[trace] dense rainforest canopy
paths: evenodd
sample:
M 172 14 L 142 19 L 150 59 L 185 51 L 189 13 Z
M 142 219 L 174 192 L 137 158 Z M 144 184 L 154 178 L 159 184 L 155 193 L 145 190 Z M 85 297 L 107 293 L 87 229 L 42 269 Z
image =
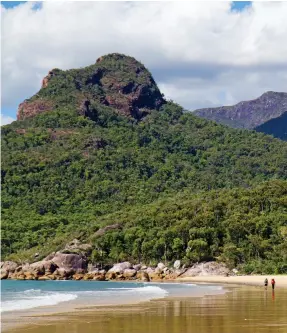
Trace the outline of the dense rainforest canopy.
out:
M 220 260 L 249 272 L 287 272 L 286 258 L 287 246 L 287 143 L 257 132 L 230 128 L 196 117 L 173 102 L 164 101 L 149 73 L 136 64 L 134 71 L 145 78 L 140 82 L 123 67 L 126 76 L 120 89 L 130 86 L 120 104 L 117 99 L 122 93 L 108 90 L 111 83 L 107 83 L 106 73 L 114 85 L 119 79 L 106 69 L 93 84 L 101 87 L 106 103 L 81 88 L 66 90 L 64 72 L 53 76 L 51 87 L 45 85 L 36 96 L 54 101 L 53 109 L 26 116 L 24 107 L 18 121 L 2 128 L 2 256 L 16 260 L 29 259 L 37 252 L 43 257 L 53 250 L 59 249 L 68 241 L 76 237 L 94 245 L 90 258 L 93 262 L 108 263 L 121 260 L 141 261 L 147 263 L 163 260 L 167 263 L 179 258 L 188 263 L 204 260 Z M 85 95 L 84 112 L 80 104 L 70 100 L 65 103 L 56 102 L 70 95 Z M 98 237 L 95 233 L 99 228 L 116 223 L 120 226 Z M 90 82 L 88 77 L 92 72 L 90 68 L 83 82 Z M 75 77 L 83 73 L 79 69 Z M 33 104 L 37 97 L 30 99 Z M 111 103 L 111 93 L 114 97 Z

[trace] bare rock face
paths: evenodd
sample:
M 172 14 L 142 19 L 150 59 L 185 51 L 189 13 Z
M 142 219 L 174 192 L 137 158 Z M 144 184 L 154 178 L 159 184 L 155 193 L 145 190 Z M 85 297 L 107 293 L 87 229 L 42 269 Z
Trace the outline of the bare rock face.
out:
M 150 282 L 150 278 L 147 272 L 143 271 L 139 271 L 138 273 L 137 271 L 136 277 L 137 279 L 142 281 L 145 282 Z
M 216 275 L 220 275 L 225 276 L 230 274 L 230 270 L 227 268 L 225 264 L 214 262 L 206 262 L 204 263 L 196 264 L 194 265 L 190 268 L 183 274 L 182 275 L 183 277 L 194 276 L 203 276 Z
M 135 269 L 125 269 L 123 273 L 124 278 L 128 279 L 131 278 L 135 277 L 137 272 Z
M 122 228 L 123 227 L 119 224 L 111 224 L 113 225 L 109 225 L 105 227 L 101 228 L 96 232 L 95 232 L 94 236 L 97 237 L 99 237 L 103 235 L 107 232 L 113 230 L 117 230 Z
M 174 263 L 173 267 L 176 269 L 179 269 L 181 265 L 181 261 L 180 260 L 176 260 Z
M 5 270 L 9 272 L 12 272 L 13 273 L 19 265 L 16 263 L 12 261 L 2 261 L 0 265 L 1 269 Z
M 43 78 L 45 79 L 42 80 L 42 88 L 46 88 L 47 87 L 49 82 L 52 77 L 56 75 L 56 70 L 52 70 L 50 71 L 49 71 L 47 76 Z
M 10 273 L 6 270 L 2 268 L 0 270 L 1 281 L 3 279 L 7 279 L 9 274 Z
M 166 267 L 165 264 L 161 263 L 158 263 L 157 267 L 161 270 L 162 270 Z
M 29 117 L 32 117 L 38 114 L 48 111 L 52 111 L 53 109 L 53 102 L 49 100 L 45 99 L 38 99 L 31 102 L 27 101 L 27 100 L 21 103 L 18 108 L 17 115 L 17 120 L 22 120 Z
M 142 266 L 141 264 L 135 264 L 137 265 L 133 265 L 133 269 L 135 269 L 137 271 L 141 270 Z
M 79 254 L 68 254 L 64 253 L 56 252 L 55 256 L 51 259 L 54 264 L 61 269 L 63 269 L 66 271 L 74 270 L 76 272 L 83 271 L 81 270 L 86 270 L 87 266 L 87 261 L 85 257 Z
M 121 262 L 123 263 L 118 263 L 113 266 L 108 272 L 109 273 L 113 273 L 111 272 L 118 274 L 123 274 L 124 272 L 124 270 L 132 268 L 132 264 L 128 262 Z
M 64 71 L 57 69 L 51 70 L 43 80 L 41 89 L 38 93 L 19 105 L 17 119 L 20 120 L 35 116 L 41 113 L 50 111 L 64 107 L 77 110 L 79 114 L 86 116 L 92 119 L 96 118 L 97 110 L 93 108 L 93 104 L 108 106 L 114 109 L 116 113 L 130 118 L 141 119 L 153 110 L 158 110 L 165 101 L 152 76 L 146 68 L 134 58 L 120 54 L 114 53 L 99 58 L 95 64 L 82 69 Z
M 287 112 L 287 93 L 268 91 L 256 99 L 248 101 L 244 101 L 232 106 L 224 106 L 220 107 L 195 110 L 194 114 L 200 117 L 215 121 L 235 128 L 240 128 L 253 129 L 263 124 L 272 119 L 279 117 Z
M 44 260 L 42 261 L 36 262 L 31 264 L 28 269 L 30 271 L 38 272 L 37 273 L 38 275 L 42 275 L 47 274 L 45 275 L 51 274 L 59 267 L 51 260 Z

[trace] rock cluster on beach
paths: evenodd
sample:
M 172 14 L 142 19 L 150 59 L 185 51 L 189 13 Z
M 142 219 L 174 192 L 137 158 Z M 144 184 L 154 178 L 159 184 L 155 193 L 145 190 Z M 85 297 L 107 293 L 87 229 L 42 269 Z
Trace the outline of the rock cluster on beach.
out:
M 225 265 L 214 262 L 200 263 L 194 264 L 191 268 L 181 264 L 181 260 L 177 260 L 171 265 L 167 265 L 161 262 L 154 266 L 150 266 L 142 264 L 133 264 L 129 262 L 124 262 L 116 263 L 112 266 L 101 267 L 101 265 L 94 265 L 88 262 L 87 255 L 91 249 L 91 244 L 82 244 L 79 240 L 75 239 L 67 244 L 64 249 L 50 254 L 42 260 L 32 263 L 25 263 L 21 264 L 11 261 L 7 261 L 1 262 L 1 279 L 32 280 L 87 280 L 104 281 L 115 280 L 119 281 L 126 280 L 135 280 L 149 282 L 149 281 L 172 280 L 180 276 L 225 275 L 232 274 Z M 39 252 L 34 256 L 38 259 Z
M 213 262 L 196 264 L 189 268 L 180 265 L 180 261 L 176 261 L 173 267 L 168 267 L 164 264 L 160 263 L 155 267 L 148 266 L 140 264 L 133 264 L 129 262 L 123 262 L 114 264 L 110 269 L 102 269 L 96 266 L 88 265 L 82 255 L 76 254 L 72 254 L 54 253 L 52 259 L 46 259 L 30 264 L 19 265 L 11 261 L 1 262 L 1 279 L 32 280 L 87 280 L 104 281 L 115 280 L 119 281 L 128 280 L 135 280 L 149 282 L 149 281 L 172 280 L 181 276 L 185 277 L 192 276 L 215 275 L 229 275 L 230 271 L 225 265 Z

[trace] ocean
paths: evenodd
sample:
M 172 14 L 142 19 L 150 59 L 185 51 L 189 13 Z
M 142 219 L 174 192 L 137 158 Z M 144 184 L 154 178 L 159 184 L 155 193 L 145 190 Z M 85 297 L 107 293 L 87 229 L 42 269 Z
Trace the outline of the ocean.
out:
M 208 285 L 203 284 L 199 285 L 188 283 L 165 283 L 117 282 L 81 281 L 37 281 L 31 280 L 27 281 L 19 280 L 1 280 L 1 313 L 5 312 L 26 311 L 30 309 L 41 308 L 49 309 L 58 308 L 63 309 L 68 306 L 74 307 L 79 306 L 87 307 L 92 306 L 100 306 L 120 304 L 129 304 L 149 301 L 167 297 L 188 297 L 221 294 L 225 293 L 224 288 L 220 286 Z

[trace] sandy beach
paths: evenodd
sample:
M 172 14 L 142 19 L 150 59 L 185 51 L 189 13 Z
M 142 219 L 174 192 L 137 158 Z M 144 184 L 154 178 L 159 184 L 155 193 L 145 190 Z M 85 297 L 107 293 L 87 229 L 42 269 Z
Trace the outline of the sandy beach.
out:
M 168 298 L 134 305 L 114 306 L 80 310 L 72 313 L 50 315 L 40 321 L 28 323 L 29 317 L 25 319 L 26 325 L 6 331 L 12 333 L 50 333 L 54 332 L 69 333 L 121 333 L 125 332 L 142 333 L 260 333 L 287 333 L 287 290 L 283 288 L 275 291 L 247 286 L 230 286 L 227 293 L 223 295 L 189 298 Z
M 221 276 L 206 276 L 186 277 L 178 278 L 177 281 L 188 282 L 204 282 L 209 283 L 232 284 L 241 285 L 258 286 L 262 286 L 266 277 L 269 281 L 269 288 L 271 288 L 271 279 L 274 278 L 276 283 L 276 288 L 287 288 L 287 275 L 253 275 L 251 276 L 247 275 L 245 276 L 231 276 L 227 277 Z

